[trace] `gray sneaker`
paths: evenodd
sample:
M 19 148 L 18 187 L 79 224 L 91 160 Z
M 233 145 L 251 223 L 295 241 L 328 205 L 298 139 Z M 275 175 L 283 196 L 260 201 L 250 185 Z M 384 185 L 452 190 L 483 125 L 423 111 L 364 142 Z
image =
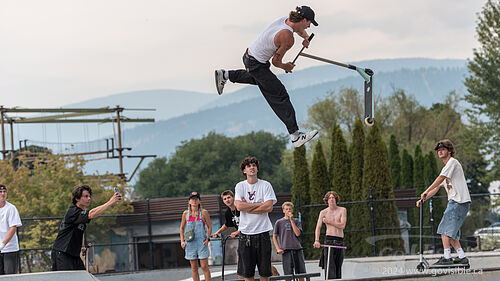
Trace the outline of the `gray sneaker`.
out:
M 217 91 L 220 96 L 223 92 L 223 89 L 225 84 L 228 79 L 226 79 L 224 78 L 224 74 L 225 70 L 221 69 L 219 70 L 215 70 L 215 79 Z
M 296 146 L 296 148 L 301 146 L 312 139 L 313 138 L 318 134 L 318 132 L 317 130 L 313 130 L 311 131 L 306 133 L 300 132 L 298 138 L 295 140 L 291 140 L 295 148 Z
M 461 264 L 468 265 L 469 263 L 469 261 L 467 257 L 461 258 L 456 257 L 456 258 L 453 259 L 453 263 L 456 264 Z
M 436 265 L 453 265 L 454 262 L 452 258 L 450 258 L 448 259 L 443 256 L 435 263 L 433 264 Z

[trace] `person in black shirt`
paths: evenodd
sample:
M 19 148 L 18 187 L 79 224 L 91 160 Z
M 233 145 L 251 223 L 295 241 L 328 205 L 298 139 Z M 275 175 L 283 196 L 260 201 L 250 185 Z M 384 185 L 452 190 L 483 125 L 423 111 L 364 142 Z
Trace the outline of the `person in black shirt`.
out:
M 72 193 L 72 206 L 70 206 L 63 219 L 56 239 L 54 242 L 51 255 L 53 271 L 68 270 L 85 270 L 85 267 L 80 257 L 80 252 L 85 253 L 84 240 L 83 236 L 86 228 L 86 224 L 92 219 L 101 215 L 110 207 L 122 199 L 119 192 L 115 192 L 113 196 L 106 203 L 94 208 L 89 211 L 85 210 L 91 203 L 92 189 L 87 185 L 80 185 L 75 187 Z
M 227 207 L 225 214 L 225 222 L 218 231 L 214 233 L 212 237 L 217 238 L 221 236 L 219 235 L 231 227 L 236 228 L 236 231 L 232 232 L 230 235 L 231 238 L 235 238 L 241 232 L 238 230 L 239 226 L 239 222 L 240 212 L 236 208 L 234 202 L 234 193 L 230 190 L 226 190 L 221 193 L 221 197 L 224 203 Z M 237 264 L 238 268 L 242 265 L 239 261 L 239 255 L 237 258 Z M 242 276 L 238 275 L 238 279 L 244 279 Z
M 225 214 L 225 222 L 218 231 L 213 234 L 212 238 L 218 238 L 222 232 L 226 231 L 228 228 L 233 227 L 237 229 L 229 235 L 234 238 L 240 233 L 238 229 L 240 212 L 236 208 L 234 202 L 234 193 L 230 190 L 225 190 L 221 195 L 222 200 L 227 207 Z

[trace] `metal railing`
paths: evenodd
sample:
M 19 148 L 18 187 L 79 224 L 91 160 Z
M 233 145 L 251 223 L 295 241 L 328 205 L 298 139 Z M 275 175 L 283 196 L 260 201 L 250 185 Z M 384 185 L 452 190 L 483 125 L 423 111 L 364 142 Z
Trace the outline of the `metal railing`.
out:
M 121 241 L 110 242 L 106 237 L 110 233 L 101 231 L 103 229 L 93 230 L 90 226 L 86 232 L 87 240 L 84 244 L 92 243 L 92 250 L 89 251 L 91 264 L 91 272 L 98 273 L 121 272 L 130 272 L 163 268 L 189 266 L 181 254 L 179 240 L 156 242 L 157 232 L 152 228 L 159 223 L 151 221 L 153 216 L 164 215 L 178 215 L 179 221 L 184 210 L 172 212 L 151 212 L 149 201 L 148 199 L 145 213 L 117 214 L 102 215 L 97 219 L 108 218 L 116 218 L 116 222 L 108 227 L 112 229 L 119 229 L 124 226 L 123 218 L 141 217 L 145 219 L 147 234 L 139 241 L 130 231 L 134 226 L 128 225 L 129 229 L 119 236 Z M 20 272 L 50 271 L 51 267 L 50 257 L 53 240 L 42 236 L 47 233 L 51 233 L 53 238 L 63 217 L 55 216 L 52 217 L 22 218 L 23 225 L 18 231 L 19 241 L 21 246 L 19 258 Z M 388 230 L 405 230 L 418 229 L 418 225 L 403 227 L 399 225 L 378 227 L 374 210 L 376 205 L 386 202 L 409 201 L 418 201 L 417 197 L 386 199 L 375 199 L 370 192 L 369 200 L 342 202 L 338 204 L 346 207 L 360 204 L 368 207 L 370 214 L 370 225 L 363 229 L 354 229 L 348 228 L 344 231 L 346 235 L 357 232 L 368 232 L 373 240 L 378 232 Z M 435 232 L 434 222 L 432 221 L 423 227 L 431 230 L 432 244 L 432 250 L 436 251 L 439 238 Z M 325 207 L 325 204 L 300 205 L 300 198 L 295 206 L 295 210 L 302 213 L 311 208 Z M 48 226 L 52 229 L 40 230 L 39 235 L 40 247 L 26 247 L 25 245 L 33 244 L 32 240 L 34 231 Z M 225 210 L 221 205 L 218 209 L 208 210 L 212 218 L 219 217 L 221 226 Z M 494 195 L 500 195 L 500 193 L 482 193 L 480 194 L 471 194 L 471 197 L 488 197 Z M 377 243 L 372 243 L 372 255 L 378 255 Z M 220 243 L 212 241 L 212 254 L 214 247 L 221 247 Z M 302 236 L 314 235 L 314 232 L 304 232 Z M 435 196 L 428 201 L 438 198 L 446 198 L 446 196 Z M 433 211 L 431 207 L 429 217 L 433 218 Z M 275 210 L 281 210 L 281 206 L 274 206 Z M 302 245 L 306 249 L 313 245 Z M 170 234 L 178 235 L 178 232 Z

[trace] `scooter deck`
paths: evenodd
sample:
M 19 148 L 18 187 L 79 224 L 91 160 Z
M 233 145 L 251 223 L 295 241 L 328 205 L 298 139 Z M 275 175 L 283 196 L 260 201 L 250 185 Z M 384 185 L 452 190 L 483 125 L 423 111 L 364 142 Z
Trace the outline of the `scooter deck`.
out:
M 442 265 L 438 265 L 432 264 L 428 266 L 429 269 L 433 269 L 440 268 L 438 269 L 449 268 L 466 268 L 466 269 L 470 268 L 470 264 L 458 264 Z

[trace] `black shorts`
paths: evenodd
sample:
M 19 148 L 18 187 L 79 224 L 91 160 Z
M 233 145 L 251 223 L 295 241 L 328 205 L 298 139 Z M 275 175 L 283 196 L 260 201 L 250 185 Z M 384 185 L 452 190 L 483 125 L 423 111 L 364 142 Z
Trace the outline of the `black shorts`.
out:
M 319 266 L 325 270 L 325 276 L 328 269 L 328 279 L 341 279 L 342 277 L 341 271 L 344 258 L 344 249 L 338 248 L 330 248 L 330 258 L 328 255 L 328 247 L 323 247 L 320 257 Z M 344 246 L 344 241 L 343 237 L 341 237 L 326 235 L 324 244 L 329 245 L 340 246 Z M 328 258 L 330 262 L 328 266 Z
M 295 274 L 304 273 L 306 273 L 306 269 L 305 264 L 303 251 L 301 249 L 299 250 L 285 250 L 282 256 L 282 261 L 284 274 L 287 275 L 293 274 L 293 269 L 295 269 Z
M 19 267 L 18 260 L 18 255 L 19 251 L 15 251 L 17 252 L 1 253 L 0 254 L 0 275 L 9 274 L 17 274 L 18 272 Z
M 271 244 L 269 232 L 265 232 L 254 235 L 247 235 L 241 234 L 240 237 L 238 251 L 239 256 L 238 271 L 238 275 L 247 278 L 254 277 L 255 273 L 255 268 L 257 265 L 260 277 L 268 277 L 272 276 L 271 265 Z
M 54 271 L 73 270 L 84 270 L 86 269 L 82 260 L 80 257 L 75 257 L 64 252 L 55 250 L 52 250 L 51 256 L 52 264 L 52 270 Z

